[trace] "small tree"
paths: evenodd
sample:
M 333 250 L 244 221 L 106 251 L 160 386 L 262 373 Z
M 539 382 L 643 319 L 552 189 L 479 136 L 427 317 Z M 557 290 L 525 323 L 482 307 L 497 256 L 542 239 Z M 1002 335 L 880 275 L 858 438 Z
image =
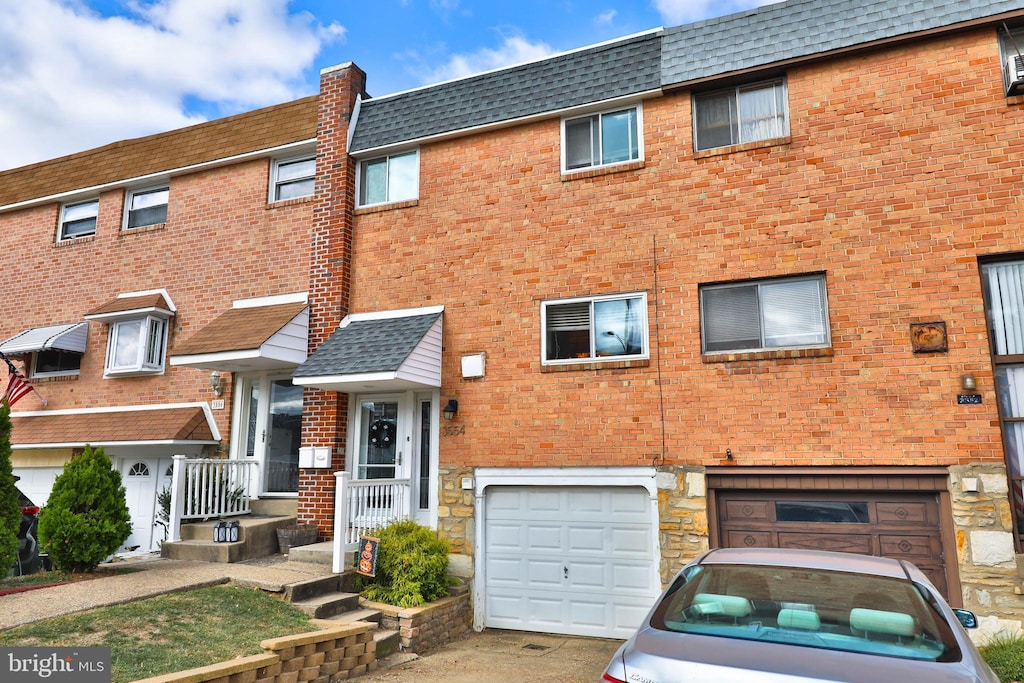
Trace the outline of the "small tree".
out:
M 0 401 L 0 578 L 5 577 L 13 565 L 19 550 L 18 532 L 20 528 L 22 514 L 15 487 L 11 459 L 11 424 L 9 407 L 5 401 Z
M 82 454 L 73 457 L 55 481 L 50 497 L 39 515 L 39 536 L 41 545 L 49 554 L 51 560 L 58 569 L 75 572 L 91 572 L 101 562 L 115 551 L 131 534 L 130 516 L 120 473 L 114 470 L 102 447 L 94 449 L 87 445 Z
M 410 520 L 393 522 L 378 533 L 380 540 L 375 582 L 360 593 L 367 599 L 402 607 L 414 607 L 447 595 L 447 588 L 450 582 L 447 572 L 449 559 L 449 548 L 447 543 L 439 538 L 437 533 Z

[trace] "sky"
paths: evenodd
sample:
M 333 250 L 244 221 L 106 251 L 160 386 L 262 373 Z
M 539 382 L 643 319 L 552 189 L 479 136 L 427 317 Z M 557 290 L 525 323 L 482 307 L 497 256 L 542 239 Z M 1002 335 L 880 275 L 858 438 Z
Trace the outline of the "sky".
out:
M 670 27 L 761 5 L 768 0 L 427 0 L 9 0 L 0 0 L 0 171 L 128 139 L 169 130 L 317 93 L 321 69 L 352 61 L 367 73 L 367 91 L 377 97 L 505 66 L 660 27 Z

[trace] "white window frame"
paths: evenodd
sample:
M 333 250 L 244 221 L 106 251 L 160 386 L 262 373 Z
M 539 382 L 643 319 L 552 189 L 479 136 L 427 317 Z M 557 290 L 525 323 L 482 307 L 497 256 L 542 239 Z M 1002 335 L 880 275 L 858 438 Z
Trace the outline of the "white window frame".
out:
M 57 242 L 69 241 L 84 237 L 90 237 L 96 235 L 96 227 L 98 222 L 99 198 L 82 201 L 70 202 L 62 205 L 58 225 Z M 93 227 L 91 231 L 70 235 L 67 234 L 66 229 L 71 224 L 89 220 L 93 220 Z M 93 210 L 80 216 L 69 218 L 68 213 L 73 210 L 90 206 L 93 206 Z
M 168 319 L 162 316 L 146 315 L 115 320 L 109 323 L 107 350 L 104 373 L 104 377 L 139 375 L 164 373 L 168 334 Z M 119 366 L 115 366 L 117 351 L 117 343 L 127 326 L 140 323 L 138 331 L 133 333 L 138 336 L 136 356 L 133 363 Z
M 643 113 L 642 104 L 638 103 L 630 105 L 617 107 L 581 116 L 574 116 L 563 118 L 561 122 L 561 168 L 563 174 L 583 171 L 596 168 L 612 167 L 644 160 Z M 603 137 L 603 127 L 601 123 L 604 117 L 625 112 L 631 110 L 635 112 L 635 129 L 636 147 L 629 159 L 606 162 L 600 161 L 604 158 L 605 147 Z M 592 151 L 596 153 L 597 159 L 592 156 L 590 164 L 575 166 L 570 168 L 568 164 L 568 154 L 569 150 L 568 127 L 572 124 L 589 120 L 597 132 L 597 140 L 592 140 Z
M 144 188 L 133 189 L 126 192 L 122 230 L 128 230 L 137 229 L 165 223 L 167 215 L 167 209 L 169 201 L 169 184 L 151 186 Z M 159 193 L 166 193 L 166 199 L 162 205 L 164 208 L 164 220 L 150 223 L 142 223 L 133 226 L 129 224 L 134 207 L 133 207 L 136 197 Z M 159 204 L 153 206 L 162 206 Z
M 741 85 L 736 87 L 694 94 L 692 100 L 692 114 L 694 147 L 697 152 L 745 144 L 777 139 L 788 136 L 790 132 L 790 114 L 787 81 L 781 77 Z M 767 89 L 771 88 L 774 93 L 780 91 L 783 105 L 782 118 L 782 131 L 777 134 L 760 137 L 749 137 L 744 135 L 743 112 L 739 109 L 743 93 Z M 702 102 L 721 97 L 730 97 L 730 113 L 736 116 L 735 122 L 730 121 L 730 133 L 735 132 L 735 139 L 730 135 L 730 142 L 723 144 L 715 144 L 701 145 L 698 126 L 699 122 L 698 110 Z M 778 119 L 780 112 L 776 111 L 774 119 Z
M 541 301 L 541 365 L 559 365 L 585 363 L 617 362 L 649 359 L 649 329 L 647 292 L 632 292 L 620 294 Z M 561 327 L 562 331 L 573 329 L 580 331 L 586 330 L 589 334 L 589 344 L 588 355 L 584 357 L 558 358 L 549 358 L 549 307 L 589 304 L 585 322 L 581 317 L 578 327 Z M 596 330 L 594 306 L 603 302 L 628 301 L 639 301 L 638 310 L 633 313 L 637 316 L 624 325 L 632 330 L 632 334 L 619 334 L 612 330 Z M 601 348 L 615 345 L 622 344 L 624 353 L 615 355 L 606 355 L 601 353 Z M 629 347 L 638 342 L 641 350 L 629 354 Z
M 1012 26 L 1008 34 L 1001 26 L 998 30 L 1001 72 L 1004 90 L 1009 91 L 1012 76 L 1007 64 L 1011 58 L 1024 63 L 1024 26 Z M 1007 96 L 1024 94 L 1024 90 L 1018 87 L 1014 92 L 1008 92 Z
M 701 285 L 699 291 L 702 353 L 708 355 L 750 353 L 808 348 L 827 348 L 831 346 L 830 327 L 830 318 L 827 297 L 827 285 L 825 273 L 745 281 L 721 284 Z M 812 281 L 818 283 L 818 293 L 820 297 L 820 305 L 818 321 L 819 329 L 809 330 L 803 334 L 821 334 L 821 340 L 813 343 L 785 345 L 767 345 L 765 326 L 766 311 L 764 300 L 764 290 L 773 286 Z M 757 288 L 756 295 L 757 332 L 759 339 L 757 346 L 738 346 L 708 350 L 707 334 L 709 326 L 707 322 L 710 311 L 706 299 L 708 292 L 720 292 L 727 289 L 752 288 Z
M 384 205 L 399 202 L 419 200 L 419 184 L 420 149 L 405 150 L 385 155 L 357 160 L 358 166 L 356 189 L 356 208 Z M 408 196 L 394 197 L 391 190 L 392 171 L 392 159 L 415 155 L 416 171 L 414 181 L 414 191 Z M 377 202 L 364 202 L 364 189 L 366 168 L 370 164 L 383 161 L 386 165 L 386 179 L 385 200 Z
M 40 354 L 44 352 L 51 352 L 73 356 L 78 356 L 80 361 L 83 354 L 57 349 L 47 349 L 43 351 L 32 352 L 31 373 L 32 378 L 77 376 L 80 375 L 80 362 L 78 369 L 54 371 L 52 372 L 42 372 L 38 370 L 38 363 Z
M 272 203 L 312 197 L 315 193 L 316 161 L 316 154 L 310 154 L 299 156 L 272 160 L 271 168 L 268 201 Z M 313 168 L 310 173 L 292 178 L 281 179 L 281 167 L 313 161 Z M 279 198 L 281 188 L 301 183 L 312 180 L 312 186 L 309 193 L 285 198 Z

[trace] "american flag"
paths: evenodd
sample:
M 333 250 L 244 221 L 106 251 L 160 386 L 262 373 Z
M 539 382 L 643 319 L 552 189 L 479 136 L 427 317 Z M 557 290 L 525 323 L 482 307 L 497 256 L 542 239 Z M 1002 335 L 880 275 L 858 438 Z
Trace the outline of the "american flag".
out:
M 15 372 L 11 372 L 8 385 L 5 394 L 1 400 L 4 401 L 11 407 L 19 400 L 27 394 L 33 391 L 33 387 L 26 378 Z

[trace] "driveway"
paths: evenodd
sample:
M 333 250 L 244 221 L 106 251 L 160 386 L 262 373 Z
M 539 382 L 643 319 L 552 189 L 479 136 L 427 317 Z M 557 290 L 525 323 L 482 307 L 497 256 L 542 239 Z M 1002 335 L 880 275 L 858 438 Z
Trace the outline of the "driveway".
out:
M 622 641 L 596 638 L 586 638 L 490 629 L 460 639 L 434 649 L 416 659 L 362 676 L 355 680 L 368 683 L 426 683 L 435 681 L 447 683 L 477 683 L 494 680 L 514 680 L 518 683 L 526 683 L 558 681 L 562 683 L 597 683 L 608 662 Z M 394 661 L 401 661 L 405 655 L 397 654 Z

